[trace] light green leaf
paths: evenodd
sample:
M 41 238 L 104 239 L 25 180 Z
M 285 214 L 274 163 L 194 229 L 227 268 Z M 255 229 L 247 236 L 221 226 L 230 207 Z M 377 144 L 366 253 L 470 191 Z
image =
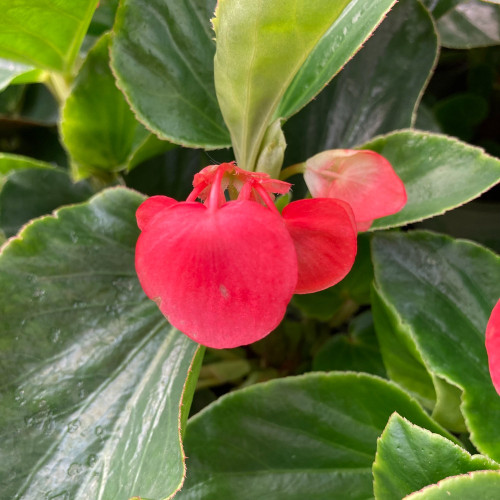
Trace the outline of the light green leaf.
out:
M 82 177 L 99 171 L 110 172 L 126 169 L 154 154 L 158 154 L 174 146 L 170 143 L 161 141 L 148 131 L 136 119 L 123 95 L 116 86 L 109 64 L 109 35 L 104 35 L 89 53 L 85 62 L 78 75 L 70 95 L 66 101 L 62 112 L 61 133 L 65 146 L 69 153 L 73 164 Z
M 54 0 L 50 2 L 34 2 L 30 0 L 0 0 L 0 10 L 2 14 L 2 28 L 0 32 L 0 57 L 30 65 L 35 67 L 67 73 L 71 72 L 73 64 L 97 4 L 99 0 L 73 0 L 69 3 L 63 0 Z
M 372 229 L 380 229 L 404 225 L 437 215 L 459 206 L 477 197 L 500 181 L 500 160 L 488 155 L 480 148 L 468 145 L 453 138 L 443 135 L 410 130 L 405 130 L 379 137 L 364 145 L 360 148 L 376 151 L 388 160 L 404 183 L 408 197 L 407 205 L 396 214 L 375 220 Z
M 34 68 L 34 67 L 0 58 L 0 92 L 12 83 L 29 83 L 41 81 L 43 77 L 43 72 Z
M 407 496 L 404 500 L 470 500 L 474 498 L 484 500 L 497 500 L 500 496 L 500 473 L 495 471 L 477 471 L 464 475 L 450 477 L 439 482 L 438 484 L 427 487 L 420 491 Z
M 498 470 L 500 466 L 485 456 L 477 455 L 472 456 L 463 449 L 440 435 L 434 434 L 413 424 L 395 413 L 389 421 L 377 444 L 377 453 L 373 467 L 375 499 L 380 500 L 399 500 L 409 494 L 426 486 L 437 482 L 448 477 L 479 470 Z
M 415 118 L 415 112 L 422 93 L 436 61 L 438 44 L 434 23 L 425 8 L 416 0 L 402 0 L 395 5 L 381 25 L 362 48 L 323 92 L 300 113 L 289 121 L 284 128 L 290 149 L 288 153 L 291 163 L 301 162 L 323 150 L 352 147 L 370 139 L 376 135 L 411 126 Z
M 118 8 L 111 51 L 113 69 L 119 86 L 123 91 L 137 116 L 146 126 L 160 137 L 185 146 L 212 148 L 226 147 L 230 145 L 230 139 L 218 105 L 214 87 L 213 60 L 215 49 L 210 21 L 215 5 L 215 0 L 123 0 Z
M 394 319 L 393 330 L 388 330 L 385 324 L 379 324 L 375 313 L 375 325 L 381 346 L 387 344 L 382 350 L 383 357 L 390 348 L 389 344 L 391 335 L 404 339 L 413 347 L 432 376 L 442 379 L 437 396 L 438 400 L 444 396 L 450 397 L 446 390 L 446 383 L 455 386 L 455 393 L 451 398 L 460 401 L 456 393 L 463 390 L 461 409 L 473 442 L 477 449 L 495 459 L 500 458 L 500 429 L 497 424 L 500 419 L 500 400 L 491 382 L 484 342 L 485 329 L 490 313 L 500 294 L 500 258 L 488 250 L 475 244 L 425 232 L 408 233 L 389 233 L 375 236 L 372 244 L 376 289 L 382 300 L 380 306 Z M 405 379 L 396 379 L 404 385 Z
M 373 498 L 371 467 L 376 452 L 376 442 L 392 412 L 396 410 L 419 425 L 438 433 L 444 433 L 410 397 L 395 385 L 377 377 L 362 374 L 344 373 L 311 373 L 304 376 L 286 378 L 261 384 L 226 395 L 202 411 L 189 421 L 184 444 L 189 461 L 186 484 L 179 494 L 179 499 L 230 499 L 247 500 L 261 498 L 268 500 L 297 499 L 322 500 L 326 498 L 363 499 Z
M 10 173 L 18 170 L 38 168 L 41 169 L 51 169 L 55 168 L 51 164 L 20 155 L 5 153 L 0 153 L 0 187 L 2 186 L 6 176 Z
M 37 498 L 99 499 L 124 498 L 139 495 L 157 499 L 168 497 L 181 486 L 184 474 L 184 457 L 180 441 L 180 407 L 186 379 L 198 345 L 170 327 L 155 305 L 142 292 L 134 272 L 134 247 L 138 234 L 134 214 L 143 197 L 122 187 L 104 191 L 85 204 L 59 209 L 57 214 L 35 221 L 3 247 L 0 257 L 0 378 L 2 382 L 0 405 L 0 479 L 3 497 L 30 500 Z
M 500 5 L 485 2 L 477 0 L 471 0 L 461 3 L 451 10 L 438 20 L 437 24 L 442 45 L 448 48 L 461 49 L 469 49 L 479 47 L 492 46 L 500 44 Z
M 0 227 L 7 237 L 13 236 L 26 223 L 33 219 L 50 213 L 59 207 L 84 201 L 88 199 L 95 192 L 87 182 L 73 183 L 69 175 L 65 170 L 57 168 L 40 168 L 36 167 L 13 171 L 4 179 L 3 186 L 0 192 Z
M 340 0 L 333 2 L 326 0 L 284 2 L 277 0 L 258 1 L 250 0 L 225 0 L 219 2 L 213 22 L 216 33 L 217 48 L 214 62 L 216 91 L 224 119 L 230 131 L 236 158 L 242 169 L 255 170 L 259 164 L 259 156 L 268 149 L 267 140 L 271 137 L 274 142 L 276 137 L 268 132 L 269 127 L 275 127 L 278 120 L 295 112 L 313 98 L 359 48 L 393 4 L 394 0 L 377 0 L 369 3 L 358 0 Z M 278 163 L 264 167 L 267 171 L 276 174 L 282 165 Z

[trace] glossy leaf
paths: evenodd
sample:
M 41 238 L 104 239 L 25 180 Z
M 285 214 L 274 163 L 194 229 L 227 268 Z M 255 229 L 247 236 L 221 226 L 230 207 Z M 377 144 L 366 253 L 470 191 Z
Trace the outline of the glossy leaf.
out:
M 0 58 L 0 92 L 12 83 L 28 83 L 40 81 L 43 72 L 34 68 L 34 67 Z
M 215 5 L 215 0 L 188 0 L 181 2 L 174 0 L 124 0 L 118 9 L 111 52 L 113 69 L 120 87 L 123 91 L 137 116 L 146 126 L 160 137 L 185 146 L 211 148 L 226 147 L 230 145 L 229 135 L 222 119 L 214 89 L 213 60 L 215 49 L 210 21 Z
M 500 473 L 496 471 L 477 471 L 464 475 L 450 477 L 439 482 L 438 484 L 427 487 L 420 491 L 407 496 L 404 500 L 469 500 L 473 498 L 484 500 L 497 500 L 500 495 Z
M 63 72 L 70 72 L 97 4 L 99 0 L 73 0 L 70 5 L 62 0 L 57 0 L 50 2 L 35 2 L 28 0 L 0 0 L 0 8 L 2 15 L 2 30 L 0 34 L 0 57 L 41 68 Z
M 8 237 L 17 233 L 21 226 L 33 219 L 50 213 L 59 207 L 84 201 L 88 199 L 94 192 L 91 186 L 86 182 L 73 183 L 67 172 L 58 168 L 45 169 L 46 168 L 25 169 L 11 173 L 5 180 L 4 186 L 0 192 L 0 227 Z
M 485 153 L 482 149 L 467 144 L 447 136 L 416 131 L 406 130 L 379 137 L 363 145 L 362 149 L 374 150 L 386 158 L 404 183 L 408 198 L 407 204 L 399 213 L 375 220 L 372 229 L 380 229 L 403 225 L 441 214 L 474 199 L 500 181 L 500 160 Z
M 287 157 L 290 163 L 301 162 L 321 151 L 339 148 L 348 148 L 368 140 L 376 135 L 412 125 L 416 108 L 436 60 L 438 44 L 434 26 L 430 15 L 417 0 L 403 0 L 396 4 L 373 35 L 326 89 L 300 113 L 286 124 L 284 128 L 290 150 Z
M 208 499 L 235 498 L 242 500 L 259 498 L 274 499 L 323 499 L 327 498 L 358 499 L 371 498 L 373 494 L 371 468 L 375 453 L 376 441 L 392 412 L 396 410 L 419 425 L 439 433 L 444 433 L 407 394 L 393 384 L 376 377 L 360 374 L 328 374 L 312 373 L 304 376 L 281 379 L 234 392 L 223 397 L 190 420 L 185 437 L 186 454 L 189 458 L 186 484 L 179 494 L 180 499 Z
M 471 0 L 462 2 L 439 19 L 437 24 L 440 36 L 441 44 L 447 48 L 462 49 L 469 49 L 479 47 L 492 46 L 500 44 L 500 5 L 476 0 Z
M 500 466 L 487 457 L 479 455 L 472 456 L 463 449 L 442 436 L 430 432 L 415 425 L 395 413 L 390 419 L 383 433 L 378 441 L 376 458 L 373 466 L 375 499 L 384 500 L 399 500 L 407 495 L 424 487 L 437 482 L 448 477 L 479 470 L 498 470 Z
M 391 233 L 375 236 L 372 244 L 376 289 L 383 301 L 379 306 L 394 318 L 392 331 L 377 322 L 378 312 L 375 308 L 375 325 L 380 342 L 390 350 L 391 337 L 397 336 L 413 346 L 428 371 L 443 382 L 436 386 L 438 405 L 441 399 L 450 398 L 459 413 L 458 403 L 471 435 L 471 440 L 477 449 L 495 459 L 500 458 L 500 430 L 497 423 L 500 418 L 500 400 L 491 382 L 485 346 L 485 330 L 490 313 L 500 294 L 500 258 L 488 250 L 475 244 L 425 232 L 414 232 L 409 234 Z M 447 390 L 445 381 L 455 387 L 455 394 Z
M 349 332 L 346 334 L 336 334 L 324 344 L 314 357 L 312 366 L 313 370 L 328 371 L 338 370 L 339 371 L 354 371 L 370 373 L 378 376 L 385 377 L 386 373 L 380 352 L 373 324 L 372 316 L 369 310 L 354 318 L 349 325 Z
M 393 0 L 379 0 L 368 3 L 356 0 L 340 0 L 336 2 L 317 0 L 313 2 L 302 0 L 286 3 L 276 0 L 261 2 L 248 0 L 241 2 L 228 1 L 219 2 L 213 22 L 216 33 L 217 49 L 214 64 L 217 95 L 225 121 L 230 131 L 237 161 L 241 168 L 254 170 L 259 163 L 259 157 L 270 147 L 276 147 L 279 142 L 279 119 L 295 112 L 313 98 L 356 51 L 377 25 L 394 2 Z M 282 166 L 279 162 L 266 168 L 274 172 Z
M 97 171 L 117 171 L 131 167 L 136 154 L 148 144 L 146 154 L 141 154 L 141 160 L 145 160 L 150 155 L 158 154 L 173 146 L 167 142 L 161 141 L 148 131 L 136 119 L 123 95 L 117 87 L 109 65 L 109 34 L 100 39 L 89 53 L 77 77 L 71 92 L 65 103 L 62 114 L 61 132 L 64 143 L 74 165 L 82 176 Z
M 87 203 L 61 209 L 57 213 L 34 222 L 3 247 L 0 257 L 0 314 L 2 321 L 0 332 L 0 374 L 2 381 L 2 397 L 0 401 L 0 471 L 3 497 L 27 499 L 42 497 L 81 499 L 128 498 L 135 494 L 153 498 L 166 498 L 181 485 L 184 473 L 183 457 L 179 432 L 180 406 L 186 378 L 197 346 L 166 323 L 154 304 L 144 296 L 134 272 L 134 247 L 138 234 L 134 214 L 143 197 L 134 192 L 120 188 L 104 191 Z

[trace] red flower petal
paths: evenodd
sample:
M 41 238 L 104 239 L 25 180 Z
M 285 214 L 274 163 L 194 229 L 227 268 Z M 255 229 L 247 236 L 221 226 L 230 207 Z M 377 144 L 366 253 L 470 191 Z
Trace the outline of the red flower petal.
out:
M 498 394 L 500 395 L 500 301 L 499 299 L 493 310 L 489 319 L 486 330 L 486 348 L 488 356 L 489 365 L 489 369 L 493 384 Z
M 143 231 L 149 223 L 150 220 L 162 210 L 170 207 L 178 203 L 175 199 L 164 196 L 157 195 L 159 196 L 153 196 L 144 201 L 139 207 L 136 212 L 136 216 L 138 227 Z
M 148 296 L 156 301 L 163 313 L 173 325 L 197 342 L 213 348 L 230 348 L 255 342 L 269 333 L 281 322 L 297 282 L 297 258 L 292 240 L 281 218 L 260 204 L 249 201 L 236 201 L 227 203 L 213 211 L 198 203 L 179 203 L 153 219 L 139 238 L 136 249 L 136 269 L 142 286 Z
M 392 214 L 397 212 L 406 204 L 407 198 L 404 184 L 394 171 L 389 162 L 382 156 L 372 151 L 340 150 L 329 150 L 318 154 L 307 160 L 304 176 L 305 181 L 313 197 L 323 197 L 340 199 L 350 204 L 357 222 L 364 222 Z
M 337 200 L 325 198 L 299 200 L 291 203 L 285 207 L 282 214 L 294 242 L 298 261 L 298 280 L 295 292 L 300 294 L 316 292 L 332 286 L 342 280 L 350 270 L 354 262 L 357 249 L 356 228 L 352 211 L 347 203 Z

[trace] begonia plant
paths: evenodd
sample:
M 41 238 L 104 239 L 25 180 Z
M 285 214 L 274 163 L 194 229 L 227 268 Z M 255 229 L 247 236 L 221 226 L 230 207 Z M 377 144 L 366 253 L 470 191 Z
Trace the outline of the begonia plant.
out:
M 500 239 L 498 187 L 500 172 L 498 132 L 500 5 L 484 0 L 74 0 L 70 1 L 0 0 L 0 488 L 0 498 L 21 500 L 306 499 L 500 499 Z

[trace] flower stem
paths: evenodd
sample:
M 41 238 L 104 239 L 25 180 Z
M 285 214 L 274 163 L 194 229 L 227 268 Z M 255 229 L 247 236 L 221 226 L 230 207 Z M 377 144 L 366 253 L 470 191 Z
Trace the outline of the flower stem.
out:
M 306 166 L 306 165 L 305 161 L 301 163 L 295 164 L 284 169 L 280 172 L 280 177 L 279 175 L 280 180 L 285 180 L 294 175 L 303 174 L 304 174 Z

